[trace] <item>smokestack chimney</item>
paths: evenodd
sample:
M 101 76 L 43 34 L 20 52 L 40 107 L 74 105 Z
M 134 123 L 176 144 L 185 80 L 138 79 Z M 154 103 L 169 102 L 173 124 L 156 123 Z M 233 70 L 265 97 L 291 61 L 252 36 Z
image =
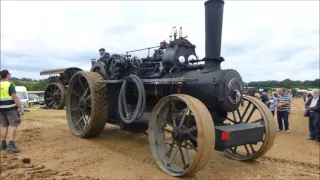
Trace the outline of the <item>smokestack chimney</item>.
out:
M 222 0 L 209 0 L 204 3 L 205 7 L 205 59 L 204 57 L 205 63 L 205 69 L 221 69 L 220 65 L 224 58 L 220 58 L 221 52 L 222 27 L 223 19 L 223 13 L 224 1 Z

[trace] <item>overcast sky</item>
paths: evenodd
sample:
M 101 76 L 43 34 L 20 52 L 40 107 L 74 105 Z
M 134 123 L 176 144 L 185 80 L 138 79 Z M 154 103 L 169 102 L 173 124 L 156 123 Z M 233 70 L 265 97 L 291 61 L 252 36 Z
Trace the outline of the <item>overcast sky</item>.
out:
M 160 41 L 167 40 L 172 26 L 183 27 L 183 34 L 188 35 L 188 39 L 197 46 L 196 51 L 201 58 L 205 55 L 204 26 L 204 1 L 179 1 L 175 2 L 169 1 L 150 2 L 142 1 L 131 2 L 101 1 L 47 1 L 43 2 L 35 1 L 24 2 L 18 1 L 1 1 L 1 69 L 9 69 L 14 77 L 25 77 L 38 79 L 47 77 L 38 76 L 40 71 L 50 69 L 70 67 L 74 66 L 89 70 L 91 66 L 90 58 L 98 58 L 98 48 L 105 47 L 107 51 L 121 53 L 130 50 L 158 45 Z M 222 47 L 222 55 L 226 61 L 222 63 L 222 68 L 238 70 L 245 81 L 272 80 L 282 80 L 288 78 L 296 80 L 319 79 L 319 1 L 242 1 L 238 2 L 232 1 L 226 1 L 224 9 L 224 17 Z

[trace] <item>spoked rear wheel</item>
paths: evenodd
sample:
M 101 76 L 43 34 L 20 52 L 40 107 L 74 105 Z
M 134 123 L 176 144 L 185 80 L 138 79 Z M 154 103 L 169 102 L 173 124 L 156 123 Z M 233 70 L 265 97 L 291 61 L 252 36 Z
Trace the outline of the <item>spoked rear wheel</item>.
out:
M 101 133 L 106 123 L 108 116 L 107 87 L 105 83 L 97 82 L 104 79 L 97 73 L 92 72 L 78 71 L 73 77 L 70 82 L 69 87 L 67 93 L 66 109 L 68 124 L 74 135 L 84 138 L 88 138 L 93 137 Z
M 265 104 L 261 103 L 263 102 L 253 97 L 244 95 L 243 97 L 244 103 L 244 107 L 240 106 L 235 112 L 230 113 L 227 121 L 231 122 L 232 124 L 247 123 L 258 123 L 265 126 L 264 136 L 262 141 L 254 144 L 247 144 L 226 149 L 224 152 L 227 156 L 233 159 L 241 161 L 247 161 L 255 159 L 260 157 L 264 155 L 273 145 L 276 133 L 276 128 L 273 116 Z
M 65 96 L 66 96 L 65 92 L 65 88 L 62 84 L 56 83 L 50 83 L 45 90 L 44 95 L 44 100 L 47 108 L 48 107 L 50 109 L 63 109 L 65 105 Z
M 212 156 L 214 147 L 215 140 L 214 127 L 211 115 L 204 104 L 197 99 L 188 95 L 176 94 L 175 95 L 171 95 L 161 99 L 153 110 L 149 123 L 149 127 L 148 131 L 150 147 L 154 158 L 159 167 L 168 174 L 172 176 L 181 176 L 194 174 L 201 169 L 206 166 Z M 197 141 L 196 146 L 191 141 Z

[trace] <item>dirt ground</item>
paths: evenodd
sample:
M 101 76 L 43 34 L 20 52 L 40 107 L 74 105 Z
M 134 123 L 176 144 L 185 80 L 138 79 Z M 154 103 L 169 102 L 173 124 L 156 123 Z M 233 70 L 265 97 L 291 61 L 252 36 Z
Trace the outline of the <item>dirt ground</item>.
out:
M 148 146 L 148 139 L 146 135 L 142 134 L 135 134 L 119 130 L 118 127 L 107 124 L 104 131 L 99 137 L 92 139 L 83 139 L 73 136 L 67 124 L 64 110 L 50 110 L 31 108 L 30 112 L 26 112 L 23 116 L 23 122 L 18 132 L 16 142 L 17 146 L 21 149 L 21 153 L 14 154 L 3 151 L 1 153 L 1 180 L 12 179 L 12 180 L 25 179 L 72 179 L 76 180 L 87 179 L 179 179 L 167 175 L 159 169 L 152 157 L 151 152 Z M 240 162 L 227 158 L 223 153 L 215 151 L 210 163 L 203 169 L 191 177 L 183 178 L 187 179 L 277 179 L 320 179 L 319 152 L 319 143 L 306 140 L 308 136 L 308 120 L 302 116 L 304 111 L 302 99 L 293 100 L 292 109 L 290 116 L 290 134 L 283 132 L 278 132 L 276 136 L 275 144 L 265 156 L 252 162 Z M 28 164 L 22 163 L 22 158 L 30 158 L 32 163 Z

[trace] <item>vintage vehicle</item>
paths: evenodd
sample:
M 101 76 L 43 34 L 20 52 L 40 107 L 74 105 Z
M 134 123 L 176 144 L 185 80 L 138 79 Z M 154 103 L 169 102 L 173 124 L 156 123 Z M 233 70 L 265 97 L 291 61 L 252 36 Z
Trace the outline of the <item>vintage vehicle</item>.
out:
M 52 109 L 63 109 L 65 106 L 65 96 L 68 85 L 70 80 L 73 75 L 74 74 L 79 71 L 83 71 L 81 69 L 74 67 L 69 67 L 71 68 L 60 69 L 48 70 L 40 72 L 41 76 L 45 75 L 49 75 L 49 84 L 46 88 L 44 94 L 44 101 L 47 108 Z
M 69 84 L 66 96 L 66 111 L 68 124 L 73 134 L 82 138 L 90 138 L 99 135 L 107 123 L 118 125 L 122 130 L 136 132 L 147 133 L 151 152 L 158 166 L 166 173 L 172 176 L 181 176 L 193 174 L 205 167 L 211 161 L 213 150 L 222 151 L 230 158 L 241 161 L 253 160 L 262 156 L 270 149 L 274 142 L 275 136 L 275 126 L 272 114 L 262 102 L 253 97 L 244 95 L 244 84 L 240 75 L 235 69 L 221 69 L 220 63 L 225 60 L 221 55 L 221 44 L 224 0 L 210 0 L 205 3 L 205 58 L 199 59 L 196 54 L 194 45 L 182 35 L 182 28 L 180 28 L 178 37 L 177 29 L 173 28 L 171 39 L 168 43 L 164 41 L 157 47 L 146 48 L 146 50 L 155 49 L 153 55 L 144 58 L 132 57 L 132 51 L 122 54 L 113 54 L 106 63 L 98 61 L 92 61 L 91 72 L 78 70 L 65 85 Z M 45 98 L 52 97 L 55 88 L 60 90 L 61 95 L 64 91 L 61 84 L 54 84 Z M 58 105 L 64 103 L 60 97 Z

